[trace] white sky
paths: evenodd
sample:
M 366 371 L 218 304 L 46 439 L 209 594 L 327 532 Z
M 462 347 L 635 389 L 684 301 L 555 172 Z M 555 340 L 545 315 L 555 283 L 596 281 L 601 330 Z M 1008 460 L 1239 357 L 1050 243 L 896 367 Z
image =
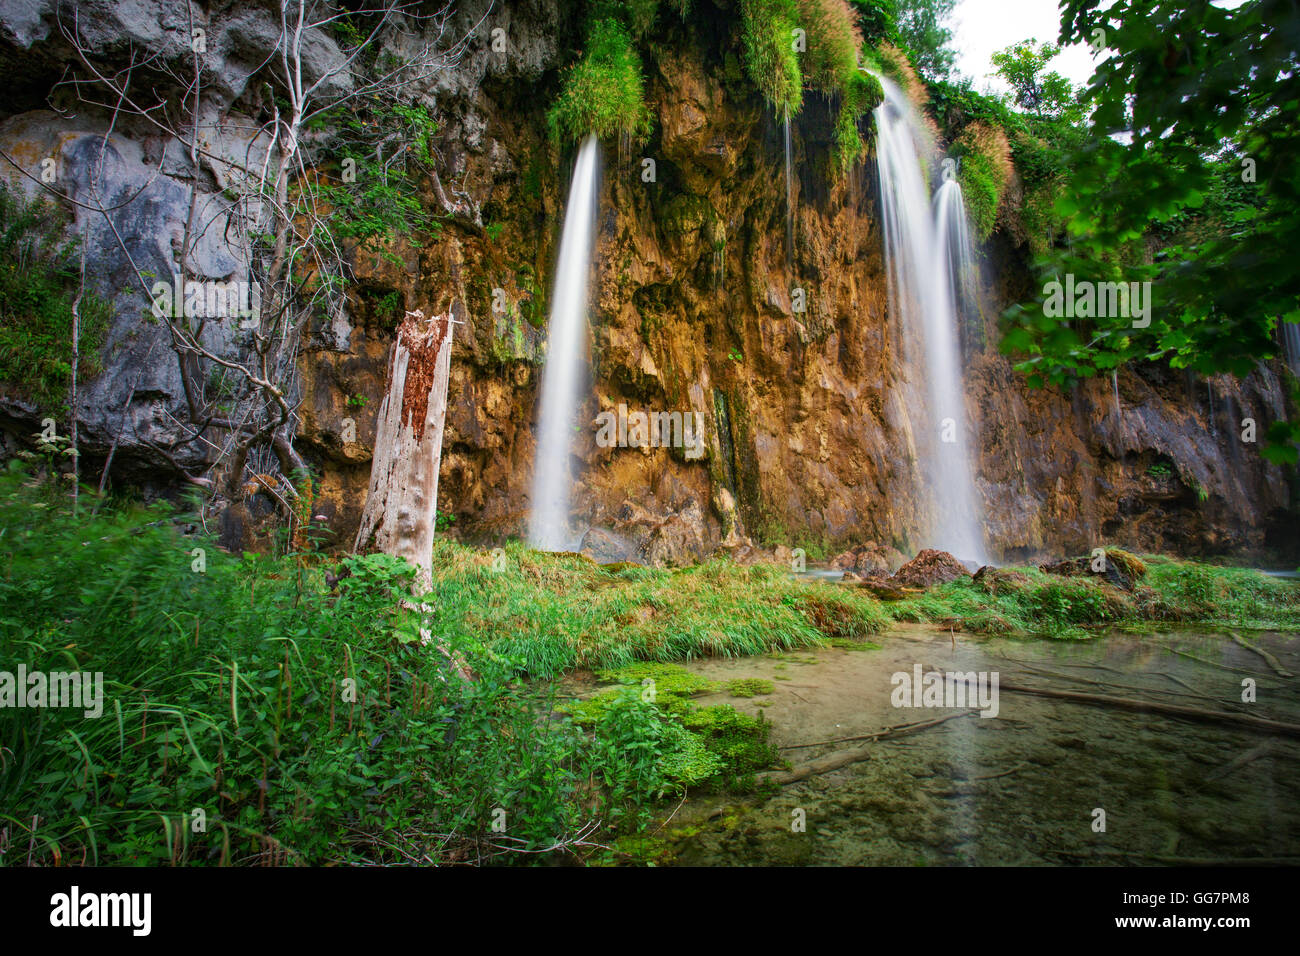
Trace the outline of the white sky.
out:
M 949 25 L 953 32 L 952 46 L 957 50 L 956 71 L 973 79 L 975 89 L 1010 92 L 1002 79 L 992 76 L 991 55 L 1021 40 L 1033 38 L 1041 42 L 1056 42 L 1059 34 L 1059 13 L 1057 0 L 958 0 Z M 1077 85 L 1084 85 L 1092 74 L 1094 61 L 1091 51 L 1085 44 L 1064 49 L 1047 67 L 1060 73 Z

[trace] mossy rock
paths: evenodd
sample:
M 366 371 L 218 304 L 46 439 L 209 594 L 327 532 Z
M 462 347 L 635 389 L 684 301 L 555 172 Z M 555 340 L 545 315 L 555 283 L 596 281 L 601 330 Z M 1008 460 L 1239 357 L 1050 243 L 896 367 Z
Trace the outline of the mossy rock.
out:
M 750 698 L 760 695 L 771 695 L 774 691 L 774 685 L 772 681 L 758 678 L 740 678 L 727 681 L 725 686 L 728 693 L 731 697 L 742 698 Z
M 1107 548 L 1105 552 L 1108 562 L 1118 565 L 1133 583 L 1146 576 L 1147 568 L 1145 563 L 1133 554 L 1125 550 L 1117 548 Z

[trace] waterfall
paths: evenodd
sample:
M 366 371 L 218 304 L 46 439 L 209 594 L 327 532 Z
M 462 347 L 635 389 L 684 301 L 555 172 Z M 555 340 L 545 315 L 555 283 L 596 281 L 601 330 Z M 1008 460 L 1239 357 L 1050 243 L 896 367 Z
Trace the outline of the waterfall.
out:
M 1285 358 L 1288 366 L 1294 375 L 1300 376 L 1300 324 L 1285 321 L 1279 324 L 1285 352 Z
M 786 258 L 787 272 L 793 272 L 793 251 L 794 247 L 793 226 L 792 152 L 789 115 L 787 111 L 784 118 L 783 129 L 784 155 L 784 164 L 786 195 Z
M 579 400 L 580 377 L 585 367 L 585 338 L 589 278 L 592 264 L 600 172 L 598 143 L 591 135 L 581 145 L 574 169 L 560 244 L 548 331 L 546 358 L 542 379 L 529 536 L 531 545 L 542 550 L 569 550 L 572 544 L 569 518 L 572 477 L 570 473 L 571 448 Z
M 933 502 L 928 529 L 923 533 L 928 545 L 946 550 L 963 559 L 986 561 L 981 516 L 974 482 L 959 350 L 958 297 L 969 293 L 972 259 L 960 186 L 954 181 L 945 181 L 932 201 L 923 168 L 933 153 L 933 143 L 918 115 L 896 83 L 879 76 L 887 98 L 874 112 L 878 132 L 877 152 L 891 312 L 900 319 L 904 336 L 904 365 L 911 365 L 917 346 L 924 353 L 925 407 L 922 427 L 913 430 L 918 437 L 916 452 Z
M 943 182 L 934 199 L 937 235 L 946 263 L 959 346 L 968 345 L 958 353 L 964 357 L 970 351 L 968 339 L 970 319 L 979 317 L 979 299 L 978 272 L 974 257 L 962 192 L 959 183 L 954 179 Z

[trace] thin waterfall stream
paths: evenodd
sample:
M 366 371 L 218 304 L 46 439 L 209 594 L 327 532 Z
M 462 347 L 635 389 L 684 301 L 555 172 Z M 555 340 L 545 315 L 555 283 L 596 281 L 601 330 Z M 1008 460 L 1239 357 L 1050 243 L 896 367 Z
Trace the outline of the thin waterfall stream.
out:
M 925 167 L 934 155 L 933 142 L 915 109 L 900 88 L 886 77 L 880 77 L 886 100 L 874 111 L 878 132 L 878 163 L 891 310 L 903 325 L 905 362 L 913 376 L 923 374 L 925 411 L 913 429 L 922 478 L 927 482 L 931 511 L 928 522 L 919 530 L 926 545 L 949 551 L 961 559 L 986 562 L 982 514 L 975 486 L 960 355 L 959 298 L 968 287 L 972 256 L 961 189 L 955 180 L 944 181 L 931 202 Z M 917 370 L 911 343 L 917 344 L 924 356 L 924 364 Z
M 530 544 L 543 551 L 573 550 L 572 532 L 569 524 L 572 486 L 571 454 L 581 379 L 586 367 L 585 335 L 600 179 L 600 157 L 597 139 L 590 135 L 582 142 L 575 165 L 562 231 L 548 331 L 546 358 L 542 379 L 529 534 Z

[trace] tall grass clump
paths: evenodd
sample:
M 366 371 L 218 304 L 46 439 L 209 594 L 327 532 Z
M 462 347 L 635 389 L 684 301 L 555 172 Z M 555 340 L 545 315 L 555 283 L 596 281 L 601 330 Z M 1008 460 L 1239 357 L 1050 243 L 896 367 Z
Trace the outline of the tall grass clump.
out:
M 620 17 L 613 15 L 595 15 L 588 23 L 585 49 L 579 61 L 568 69 L 561 92 L 548 114 L 548 122 L 553 139 L 576 141 L 591 133 L 602 139 L 625 137 L 637 142 L 648 136 L 651 126 L 650 110 L 646 102 L 641 60 L 633 44 L 631 32 Z
M 611 668 L 646 660 L 665 662 L 706 657 L 735 657 L 824 644 L 832 638 L 862 639 L 887 627 L 888 619 L 875 599 L 861 591 L 795 580 L 787 569 L 766 565 L 743 567 L 721 559 L 678 571 L 629 565 L 601 566 L 582 556 L 535 552 L 518 543 L 505 546 L 506 569 L 494 572 L 491 557 L 444 540 L 435 542 L 433 596 L 441 615 L 458 622 L 498 653 L 514 661 L 523 673 L 547 679 L 574 668 Z
M 800 58 L 800 66 L 805 86 L 816 91 L 831 94 L 841 94 L 849 87 L 858 71 L 858 59 L 863 40 L 857 25 L 857 16 L 845 0 L 798 0 L 799 26 L 806 31 L 807 50 Z
M 793 44 L 794 30 L 799 27 L 800 12 L 797 0 L 740 0 L 742 62 L 748 76 L 780 118 L 788 118 L 798 113 L 802 104 L 803 78 L 798 55 Z
M 1000 204 L 1013 170 L 1010 146 L 1005 133 L 1001 128 L 979 121 L 968 124 L 949 151 L 960 158 L 959 180 L 973 231 L 979 240 L 987 239 L 994 229 Z

